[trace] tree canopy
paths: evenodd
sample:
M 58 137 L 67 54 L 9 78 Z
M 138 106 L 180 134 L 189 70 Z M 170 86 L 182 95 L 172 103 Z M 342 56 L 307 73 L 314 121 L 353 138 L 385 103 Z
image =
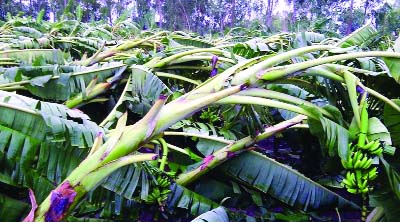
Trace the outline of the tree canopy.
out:
M 367 21 L 372 21 L 384 31 L 396 32 L 400 28 L 399 11 L 393 1 L 363 0 L 312 0 L 308 1 L 300 0 L 170 0 L 137 0 L 133 1 L 127 0 L 32 0 L 28 1 L 12 0 L 2 0 L 0 4 L 0 19 L 4 20 L 9 15 L 37 16 L 44 9 L 44 19 L 57 20 L 64 16 L 71 19 L 76 19 L 79 6 L 81 13 L 82 21 L 87 22 L 103 20 L 111 24 L 116 23 L 120 17 L 129 18 L 132 22 L 136 22 L 141 28 L 146 29 L 157 27 L 173 31 L 180 30 L 197 32 L 201 34 L 223 32 L 233 27 L 254 28 L 265 32 L 286 31 L 316 31 L 330 33 L 333 37 L 342 34 L 348 34 L 360 27 Z

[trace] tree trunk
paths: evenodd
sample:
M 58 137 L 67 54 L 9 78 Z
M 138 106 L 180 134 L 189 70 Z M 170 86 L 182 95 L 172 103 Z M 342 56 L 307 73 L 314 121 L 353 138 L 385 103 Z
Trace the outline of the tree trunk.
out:
M 290 28 L 292 32 L 293 31 L 296 29 L 296 18 L 297 14 L 296 1 L 294 0 L 292 0 L 292 4 L 293 10 L 292 15 L 290 20 L 291 20 Z
M 346 35 L 350 34 L 352 31 L 352 26 L 353 14 L 354 0 L 351 0 L 350 3 L 349 16 L 347 22 L 347 26 Z
M 233 28 L 235 24 L 235 14 L 236 2 L 237 1 L 233 0 L 231 2 L 232 7 L 231 8 L 230 23 L 230 27 Z
M 364 6 L 364 12 L 363 25 L 365 23 L 367 15 L 367 11 L 369 6 L 369 2 L 370 1 L 366 0 Z
M 272 27 L 272 13 L 274 5 L 274 0 L 269 0 L 267 1 L 266 14 L 266 25 L 268 29 L 271 29 Z
M 161 0 L 157 0 L 156 3 L 157 15 L 158 13 L 159 19 L 159 28 L 162 28 L 163 20 L 163 14 L 162 7 L 163 1 Z

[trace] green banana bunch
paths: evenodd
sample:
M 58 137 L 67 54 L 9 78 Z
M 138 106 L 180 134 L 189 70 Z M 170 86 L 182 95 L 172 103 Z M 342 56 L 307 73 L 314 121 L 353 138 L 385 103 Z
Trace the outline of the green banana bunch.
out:
M 370 154 L 379 156 L 380 155 L 383 153 L 383 149 L 379 140 L 374 140 L 372 141 L 371 141 L 367 144 L 363 146 L 359 146 L 360 149 L 365 150 L 365 151 L 370 153 Z
M 366 193 L 369 191 L 368 182 L 369 181 L 368 178 L 364 178 L 362 172 L 359 170 L 354 171 L 356 172 L 352 172 L 348 171 L 345 178 L 343 179 L 342 184 L 346 187 L 348 192 L 355 194 L 362 193 Z
M 167 200 L 168 196 L 168 194 L 172 191 L 168 188 L 171 184 L 171 183 L 168 177 L 160 175 L 160 176 L 157 177 L 155 186 L 152 190 L 152 192 L 148 195 L 146 200 L 144 201 L 149 204 L 157 203 L 161 206 L 163 202 Z
M 372 165 L 373 159 L 368 157 L 368 155 L 363 153 L 361 150 L 357 150 L 359 151 L 354 152 L 349 156 L 348 161 L 346 161 L 342 159 L 341 161 L 344 168 L 349 170 L 352 169 L 367 169 Z
M 166 187 L 170 186 L 171 183 L 170 182 L 168 178 L 166 177 L 158 176 L 156 181 L 157 181 L 159 187 L 165 188 Z
M 341 160 L 343 166 L 347 171 L 345 178 L 342 181 L 342 185 L 346 188 L 349 193 L 356 194 L 363 194 L 368 193 L 371 188 L 368 184 L 368 182 L 374 180 L 378 176 L 377 167 L 371 167 L 373 160 L 372 156 L 376 155 L 378 156 L 382 154 L 383 150 L 380 140 L 367 141 L 367 137 L 368 127 L 369 122 L 367 108 L 367 104 L 364 100 L 361 110 L 361 115 L 360 132 L 358 136 L 357 144 L 349 143 L 348 147 L 350 154 L 347 160 Z
M 366 172 L 359 170 L 351 171 L 347 171 L 346 176 L 342 181 L 342 185 L 346 187 L 347 191 L 350 193 L 356 194 L 361 193 L 367 193 L 370 189 L 368 185 L 368 182 L 375 179 L 377 176 L 377 168 L 375 167 L 370 170 Z

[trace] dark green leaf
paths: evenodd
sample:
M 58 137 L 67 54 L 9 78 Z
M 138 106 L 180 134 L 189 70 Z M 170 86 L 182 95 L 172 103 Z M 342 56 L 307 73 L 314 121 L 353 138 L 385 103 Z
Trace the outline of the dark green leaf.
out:
M 392 140 L 394 146 L 399 146 L 400 144 L 400 112 L 399 112 L 389 105 L 385 104 L 384 111 L 384 122 L 390 133 Z M 392 100 L 398 105 L 400 105 L 400 99 L 396 99 Z
M 190 222 L 229 222 L 229 219 L 227 213 L 223 207 L 219 207 L 217 208 L 212 210 L 204 213 L 197 217 L 193 220 Z
M 251 187 L 268 194 L 281 201 L 291 206 L 307 211 L 324 209 L 345 208 L 352 208 L 357 210 L 358 206 L 352 202 L 345 199 L 301 174 L 295 170 L 258 153 L 251 151 L 242 154 L 238 157 L 234 158 L 220 166 L 218 169 L 235 179 Z

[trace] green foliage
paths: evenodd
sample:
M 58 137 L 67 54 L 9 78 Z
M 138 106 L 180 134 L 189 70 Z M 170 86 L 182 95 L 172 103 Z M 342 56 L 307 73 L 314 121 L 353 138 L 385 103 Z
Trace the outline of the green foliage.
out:
M 0 186 L 13 190 L 32 188 L 41 207 L 36 213 L 37 217 L 43 216 L 55 201 L 51 196 L 70 183 L 70 193 L 77 192 L 78 198 L 72 200 L 66 221 L 84 221 L 137 220 L 142 213 L 151 209 L 154 221 L 167 220 L 182 221 L 197 218 L 193 221 L 266 220 L 302 221 L 314 218 L 324 210 L 334 212 L 336 208 L 343 212 L 361 210 L 352 197 L 345 199 L 338 180 L 334 191 L 317 182 L 328 175 L 332 178 L 343 178 L 343 169 L 340 160 L 345 161 L 354 155 L 348 145 L 358 137 L 366 138 L 364 142 L 376 141 L 386 150 L 373 163 L 379 172 L 372 196 L 376 206 L 384 206 L 379 196 L 389 192 L 394 194 L 388 205 L 395 203 L 399 200 L 397 162 L 387 155 L 397 155 L 400 110 L 396 92 L 384 92 L 387 83 L 396 84 L 399 54 L 394 43 L 392 52 L 376 52 L 378 31 L 371 25 L 364 26 L 344 38 L 327 38 L 332 32 L 316 33 L 330 25 L 331 19 L 315 22 L 311 30 L 294 33 L 267 34 L 276 22 L 270 20 L 257 24 L 265 30 L 233 28 L 223 36 L 200 36 L 189 31 L 155 31 L 156 25 L 193 30 L 198 21 L 193 21 L 195 8 L 187 9 L 188 2 L 165 2 L 155 9 L 149 1 L 137 1 L 145 10 L 139 12 L 143 19 L 132 23 L 130 9 L 123 10 L 113 1 L 108 1 L 110 8 L 82 0 L 76 9 L 76 15 L 71 14 L 74 1 L 68 1 L 61 20 L 54 23 L 46 22 L 46 13 L 41 12 L 36 19 L 13 17 L 0 25 Z M 198 0 L 206 12 L 213 12 L 221 33 L 246 15 L 245 8 L 254 4 L 235 1 L 236 5 L 229 4 L 230 10 L 219 10 Z M 0 205 L 7 209 L 15 209 L 12 218 L 22 219 L 29 205 L 10 198 L 0 191 Z M 362 118 L 357 90 L 369 93 L 368 132 L 361 132 L 357 120 Z M 118 19 L 107 23 L 94 20 L 115 11 L 123 15 Z M 167 13 L 172 7 L 182 8 L 182 15 Z M 132 163 L 149 152 L 145 163 Z M 237 21 L 227 24 L 226 16 L 234 16 Z M 175 22 L 177 27 L 166 24 L 165 20 Z M 153 14 L 161 17 L 157 25 Z M 394 218 L 387 209 L 385 213 L 388 218 Z M 149 30 L 140 31 L 144 23 Z M 81 111 L 65 107 L 80 107 Z M 93 9 L 93 16 L 87 13 Z

